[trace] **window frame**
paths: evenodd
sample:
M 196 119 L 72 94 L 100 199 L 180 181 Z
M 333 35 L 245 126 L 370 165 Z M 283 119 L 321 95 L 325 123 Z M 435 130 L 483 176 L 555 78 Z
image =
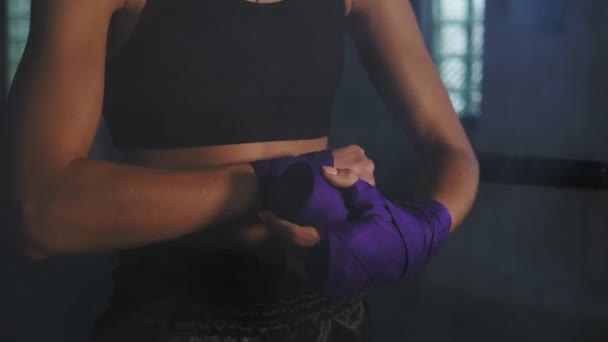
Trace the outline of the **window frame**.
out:
M 434 27 L 433 8 L 435 0 L 411 0 L 412 4 L 417 16 L 418 24 L 430 54 L 435 61 L 435 49 L 436 33 Z M 474 134 L 482 114 L 480 108 L 480 112 L 477 116 L 470 113 L 462 113 L 459 118 L 468 136 L 470 137 Z M 480 89 L 483 97 L 483 80 Z M 484 57 L 482 54 L 482 62 L 484 61 Z M 484 31 L 484 37 L 485 35 L 485 29 Z
M 10 2 L 28 2 L 28 17 L 31 5 L 31 0 L 1 0 L 1 5 L 4 12 L 2 13 L 4 20 L 3 30 L 5 30 L 3 36 L 4 40 L 2 43 L 4 62 L 3 75 L 4 85 L 5 89 L 9 87 L 17 67 L 18 67 L 18 61 L 21 57 L 22 50 L 25 46 L 28 32 L 23 38 L 25 39 L 15 40 L 11 39 L 11 17 Z M 13 55 L 16 47 L 19 51 L 19 57 L 15 60 L 17 56 Z M 26 26 L 29 32 L 29 19 Z
M 412 0 L 418 17 L 418 21 L 421 31 L 430 53 L 439 70 L 437 51 L 435 51 L 436 47 L 436 42 L 438 38 L 438 32 L 436 22 L 434 19 L 434 7 L 437 0 Z M 478 58 L 473 51 L 474 19 L 470 18 L 466 22 L 472 23 L 465 27 L 469 38 L 467 42 L 466 54 L 462 55 L 456 55 L 455 57 L 463 60 L 467 69 L 464 76 L 464 81 L 465 85 L 464 89 L 446 89 L 451 92 L 461 92 L 466 103 L 465 108 L 471 108 L 470 104 L 471 100 L 469 95 L 472 95 L 476 90 L 471 88 L 473 83 L 471 70 L 475 62 Z M 475 118 L 481 115 L 481 107 L 479 113 L 468 113 L 465 111 L 458 116 L 462 117 L 471 117 Z M 469 16 L 472 16 L 474 10 L 472 6 L 469 6 Z M 483 82 L 482 80 L 479 90 L 482 94 Z M 480 59 L 484 63 L 483 52 Z M 461 20 L 456 23 L 461 24 Z
M 0 63 L 4 66 L 0 71 L 0 78 L 2 81 L 0 85 L 0 89 L 4 95 L 8 90 L 8 78 L 9 60 L 8 55 L 9 51 L 8 46 L 8 7 L 7 0 L 0 0 L 0 17 L 3 18 L 3 25 L 0 25 Z

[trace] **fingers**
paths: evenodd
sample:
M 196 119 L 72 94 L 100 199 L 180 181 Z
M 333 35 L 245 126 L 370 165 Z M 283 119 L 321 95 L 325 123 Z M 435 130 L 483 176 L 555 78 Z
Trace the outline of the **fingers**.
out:
M 375 179 L 374 175 L 375 169 L 375 165 L 373 161 L 366 157 L 359 162 L 353 170 L 360 176 L 360 178 L 364 180 L 370 184 L 375 186 Z
M 348 146 L 337 148 L 331 151 L 334 158 L 334 165 L 339 168 L 344 168 L 351 167 L 353 163 L 355 163 L 365 157 L 365 151 L 360 146 L 356 145 L 348 145 Z
M 339 148 L 332 151 L 334 162 L 334 167 L 353 170 L 358 174 L 361 179 L 372 185 L 376 184 L 374 175 L 375 169 L 375 165 L 373 161 L 367 157 L 364 149 L 357 145 L 350 145 L 345 147 Z
M 356 183 L 359 179 L 358 174 L 354 170 L 348 169 L 339 169 L 331 167 L 323 166 L 323 172 L 325 177 L 329 183 L 336 187 L 341 188 L 347 188 L 351 186 Z
M 280 218 L 271 212 L 267 211 L 262 211 L 259 216 L 263 223 L 267 225 L 285 238 L 298 246 L 305 247 L 311 247 L 315 245 L 320 241 L 320 237 L 317 231 L 314 227 L 304 227 Z
M 376 185 L 375 179 L 373 173 L 371 174 L 360 175 L 360 178 L 367 182 L 368 183 L 375 187 Z
M 261 224 L 255 224 L 248 227 L 237 233 L 238 240 L 243 242 L 244 246 L 253 247 L 261 245 L 269 239 L 269 233 L 268 229 L 265 225 Z

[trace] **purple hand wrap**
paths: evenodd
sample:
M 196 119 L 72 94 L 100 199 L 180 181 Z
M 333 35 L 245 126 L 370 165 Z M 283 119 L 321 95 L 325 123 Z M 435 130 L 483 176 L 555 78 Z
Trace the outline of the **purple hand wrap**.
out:
M 422 202 L 404 207 L 398 207 L 385 198 L 376 188 L 362 180 L 347 189 L 338 190 L 325 180 L 319 169 L 307 163 L 296 163 L 289 167 L 273 185 L 270 198 L 275 198 L 277 209 L 288 209 L 282 214 L 289 214 L 285 218 L 302 225 L 311 225 L 316 227 L 321 237 L 321 242 L 309 250 L 305 261 L 311 284 L 326 296 L 347 296 L 384 283 L 393 282 L 416 273 L 438 252 L 448 235 L 452 217 L 442 204 L 432 200 Z M 344 212 L 341 205 L 331 201 L 343 202 L 349 210 Z M 342 199 L 336 199 L 336 194 L 341 195 Z M 345 220 L 335 221 L 342 216 Z
M 330 150 L 324 150 L 293 157 L 287 157 L 269 160 L 256 161 L 251 164 L 255 171 L 262 191 L 263 206 L 283 219 L 302 225 L 313 226 L 324 223 L 345 221 L 347 217 L 347 210 L 340 193 L 326 181 L 320 170 L 323 165 L 334 166 L 333 156 Z M 327 186 L 314 186 L 318 183 L 325 183 Z
M 290 156 L 272 159 L 265 159 L 252 162 L 249 164 L 253 167 L 259 182 L 264 190 L 272 180 L 275 177 L 282 175 L 288 167 L 295 163 L 304 161 L 312 164 L 321 166 L 322 165 L 333 166 L 334 162 L 332 152 L 329 150 L 323 150 L 319 151 L 313 152 L 297 156 Z

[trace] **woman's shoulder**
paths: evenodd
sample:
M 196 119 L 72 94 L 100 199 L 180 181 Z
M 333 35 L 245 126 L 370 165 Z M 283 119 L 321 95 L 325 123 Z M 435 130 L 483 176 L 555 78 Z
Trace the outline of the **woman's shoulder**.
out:
M 31 5 L 31 21 L 33 26 L 60 23 L 73 17 L 81 18 L 80 22 L 76 20 L 73 22 L 84 27 L 101 23 L 109 21 L 113 14 L 126 7 L 128 2 L 132 1 L 137 2 L 137 0 L 99 0 L 93 1 L 71 0 L 47 0 L 45 1 L 33 1 Z M 91 20 L 86 20 L 88 15 Z

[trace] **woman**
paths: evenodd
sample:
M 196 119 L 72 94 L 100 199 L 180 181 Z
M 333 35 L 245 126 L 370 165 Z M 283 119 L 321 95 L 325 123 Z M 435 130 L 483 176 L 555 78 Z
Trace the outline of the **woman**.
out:
M 326 150 L 331 100 L 341 74 L 343 29 L 347 29 L 355 40 L 368 71 L 391 110 L 417 150 L 423 171 L 417 198 L 441 201 L 452 213 L 452 229 L 461 223 L 471 206 L 477 189 L 478 168 L 475 156 L 429 58 L 407 1 L 379 0 L 98 0 L 49 0 L 32 2 L 31 34 L 9 96 L 9 110 L 15 120 L 12 179 L 25 230 L 24 249 L 31 258 L 122 249 L 122 261 L 114 276 L 116 287 L 110 306 L 99 320 L 93 338 L 97 341 L 285 341 L 354 341 L 367 339 L 366 310 L 359 296 L 334 301 L 309 291 L 284 265 L 281 251 L 288 242 L 272 237 L 274 229 L 291 233 L 292 243 L 310 247 L 318 238 L 316 230 L 266 216 L 263 225 L 254 219 L 261 208 L 259 185 L 251 162 Z M 373 185 L 373 165 L 359 148 L 353 146 L 333 151 L 334 166 L 340 170 L 334 184 L 350 169 Z M 86 158 L 103 112 L 115 144 L 121 153 L 121 164 Z

